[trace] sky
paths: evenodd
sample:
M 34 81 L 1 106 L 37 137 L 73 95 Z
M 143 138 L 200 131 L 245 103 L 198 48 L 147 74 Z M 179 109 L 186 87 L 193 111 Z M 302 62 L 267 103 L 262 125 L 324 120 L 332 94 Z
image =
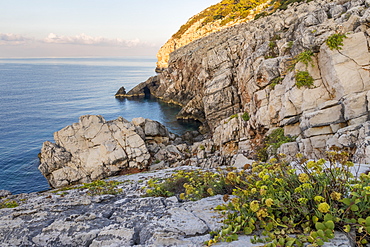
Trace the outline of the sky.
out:
M 191 17 L 206 8 L 222 0 L 113 0 L 0 0 L 0 58 L 33 57 L 85 57 L 116 56 L 154 56 L 162 45 Z

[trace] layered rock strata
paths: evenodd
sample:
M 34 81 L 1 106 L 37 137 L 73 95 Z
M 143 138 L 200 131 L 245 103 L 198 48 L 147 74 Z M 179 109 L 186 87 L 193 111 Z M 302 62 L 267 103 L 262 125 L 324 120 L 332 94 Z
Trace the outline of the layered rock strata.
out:
M 169 65 L 159 76 L 160 85 L 151 93 L 166 101 L 171 101 L 183 106 L 178 118 L 199 120 L 209 127 L 214 136 L 214 142 L 223 150 L 237 152 L 243 148 L 253 148 L 254 144 L 270 130 L 277 127 L 283 127 L 286 134 L 298 137 L 296 144 L 292 144 L 288 149 L 301 152 L 315 158 L 321 150 L 327 148 L 329 144 L 351 147 L 353 152 L 358 154 L 356 159 L 368 161 L 369 151 L 368 133 L 366 129 L 369 116 L 370 64 L 369 42 L 370 28 L 370 1 L 361 0 L 328 2 L 319 0 L 306 3 L 294 4 L 284 11 L 278 11 L 269 16 L 234 26 L 193 42 L 171 53 Z M 313 77 L 313 85 L 309 87 L 297 87 L 295 78 L 299 70 L 307 72 Z M 331 49 L 325 42 L 330 36 L 338 33 L 347 35 L 339 49 Z M 248 121 L 233 124 L 229 119 L 232 114 L 248 112 L 251 117 Z M 313 53 L 312 62 L 306 65 L 298 60 L 296 56 L 306 51 Z M 359 145 L 348 136 L 355 136 L 359 133 L 365 133 L 361 138 L 366 142 Z M 352 132 L 345 137 L 340 133 L 362 128 L 361 132 Z M 228 128 L 231 135 L 223 134 Z M 289 70 L 293 62 L 294 68 Z
M 256 7 L 249 10 L 249 15 L 245 17 L 241 17 L 233 20 L 225 24 L 222 24 L 222 19 L 215 19 L 211 22 L 206 24 L 203 23 L 206 17 L 202 18 L 195 22 L 193 22 L 193 19 L 198 19 L 197 17 L 202 14 L 203 11 L 189 19 L 187 23 L 183 26 L 189 26 L 179 38 L 175 35 L 170 38 L 160 49 L 157 54 L 157 69 L 158 73 L 168 67 L 168 63 L 170 55 L 172 52 L 194 41 L 207 36 L 212 33 L 218 32 L 219 31 L 241 23 L 247 22 L 254 19 L 255 15 L 259 13 L 270 5 L 270 1 L 265 1 Z M 193 23 L 190 25 L 188 24 Z

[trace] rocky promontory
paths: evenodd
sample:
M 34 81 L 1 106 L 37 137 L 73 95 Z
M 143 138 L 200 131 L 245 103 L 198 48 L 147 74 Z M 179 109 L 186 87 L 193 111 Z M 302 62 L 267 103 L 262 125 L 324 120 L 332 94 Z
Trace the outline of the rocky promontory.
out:
M 340 0 L 336 1 L 316 0 L 291 4 L 286 10 L 270 9 L 271 14 L 260 18 L 248 18 L 249 22 L 230 26 L 201 38 L 192 39 L 179 49 L 175 43 L 167 65 L 162 67 L 160 73 L 128 92 L 123 88 L 117 92 L 117 97 L 144 97 L 149 95 L 183 106 L 177 118 L 202 122 L 204 132 L 192 131 L 180 136 L 173 134 L 163 125 L 150 119 L 138 118 L 128 121 L 122 118 L 108 121 L 101 116 L 90 115 L 82 116 L 77 122 L 53 134 L 55 142 L 44 142 L 41 152 L 39 169 L 54 190 L 37 193 L 14 195 L 0 190 L 0 205 L 6 205 L 0 211 L 0 246 L 202 246 L 205 241 L 210 239 L 210 232 L 221 230 L 220 215 L 213 211 L 214 207 L 223 203 L 224 199 L 220 194 L 196 201 L 184 201 L 178 196 L 168 197 L 142 197 L 149 178 L 166 178 L 176 170 L 201 168 L 207 170 L 222 166 L 247 169 L 256 157 L 256 152 L 276 130 L 283 130 L 284 142 L 275 150 L 265 147 L 267 158 L 280 152 L 288 154 L 302 153 L 309 158 L 317 158 L 333 146 L 347 150 L 352 161 L 370 163 L 370 0 Z M 93 194 L 87 185 L 77 185 L 105 179 L 118 181 L 112 194 Z M 336 233 L 336 238 L 323 246 L 352 246 L 346 234 Z M 253 246 L 248 235 L 232 243 L 219 243 L 214 246 Z M 192 31 L 199 30 L 194 25 Z
M 55 144 L 46 140 L 42 147 L 40 157 L 40 164 L 39 169 L 49 182 L 50 186 L 54 188 L 69 185 L 89 182 L 120 174 L 134 173 L 162 167 L 180 166 L 190 162 L 185 160 L 191 156 L 190 151 L 194 142 L 203 140 L 203 136 L 196 131 L 187 133 L 181 137 L 169 132 L 167 128 L 158 122 L 152 120 L 141 118 L 135 118 L 130 122 L 122 118 L 110 121 L 106 121 L 102 116 L 90 115 L 80 116 L 79 122 L 66 127 L 61 130 L 54 133 Z
M 295 142 L 284 145 L 283 150 L 288 153 L 300 152 L 312 158 L 318 157 L 322 151 L 334 146 L 349 149 L 355 161 L 369 162 L 370 153 L 368 128 L 369 122 L 370 61 L 369 44 L 370 2 L 365 0 L 341 1 L 331 1 L 320 0 L 292 4 L 285 10 L 277 10 L 273 14 L 216 32 L 182 47 L 171 53 L 168 68 L 158 75 L 159 81 L 154 89 L 150 89 L 151 94 L 168 102 L 172 102 L 182 106 L 182 110 L 178 115 L 178 119 L 192 119 L 202 122 L 213 136 L 212 140 L 217 144 L 224 153 L 254 152 L 264 137 L 276 128 L 283 128 L 286 135 L 297 137 Z M 248 121 L 239 121 L 232 118 L 237 114 L 248 114 Z
M 170 55 L 172 52 L 194 41 L 207 36 L 212 33 L 214 33 L 241 23 L 247 22 L 254 19 L 256 15 L 260 13 L 264 10 L 268 11 L 267 9 L 270 5 L 270 1 L 263 0 L 251 1 L 232 1 L 224 0 L 211 6 L 190 18 L 160 49 L 157 54 L 158 61 L 156 70 L 159 72 L 167 68 Z

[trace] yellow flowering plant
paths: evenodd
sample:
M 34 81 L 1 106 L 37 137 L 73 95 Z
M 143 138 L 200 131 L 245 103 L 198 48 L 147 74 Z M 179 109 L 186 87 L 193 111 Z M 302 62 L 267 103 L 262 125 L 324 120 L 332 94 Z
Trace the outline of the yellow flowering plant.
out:
M 255 163 L 249 172 L 245 171 L 241 181 L 246 181 L 242 186 L 233 191 L 233 195 L 240 199 L 228 202 L 215 208 L 225 214 L 223 234 L 215 235 L 212 240 L 207 242 L 208 245 L 221 241 L 231 241 L 237 239 L 237 234 L 250 234 L 254 232 L 259 233 L 252 238 L 252 243 L 261 243 L 265 246 L 303 246 L 306 242 L 313 246 L 320 246 L 334 237 L 334 230 L 349 232 L 352 228 L 356 230 L 356 239 L 354 239 L 358 246 L 362 246 L 370 241 L 370 175 L 362 174 L 359 178 L 355 178 L 349 170 L 354 165 L 349 160 L 348 153 L 336 150 L 327 153 L 327 158 L 314 161 L 310 161 L 304 158 L 301 154 L 297 156 L 295 168 L 283 160 L 265 163 Z
M 197 170 L 189 171 L 180 170 L 166 179 L 152 179 L 148 181 L 148 185 L 145 189 L 145 196 L 159 196 L 163 197 L 178 196 L 182 200 L 198 200 L 202 198 L 212 196 L 218 194 L 231 194 L 233 187 L 231 183 L 226 181 L 231 181 L 238 180 L 234 172 L 229 172 L 226 177 L 217 172 Z
M 349 170 L 354 165 L 349 160 L 349 154 L 338 149 L 327 153 L 326 159 L 308 160 L 301 154 L 297 155 L 296 161 L 292 163 L 285 162 L 284 159 L 275 159 L 268 162 L 257 162 L 244 170 L 226 169 L 213 172 L 199 170 L 193 171 L 181 171 L 164 180 L 152 180 L 148 182 L 147 196 L 171 196 L 176 195 L 183 200 L 197 200 L 201 198 L 218 194 L 224 194 L 225 203 L 214 208 L 224 216 L 223 222 L 224 226 L 220 231 L 211 233 L 212 239 L 206 242 L 206 246 L 221 241 L 232 241 L 237 240 L 239 234 L 255 234 L 252 243 L 260 243 L 267 247 L 286 246 L 303 246 L 306 242 L 313 246 L 320 246 L 334 237 L 334 231 L 356 232 L 355 240 L 358 246 L 363 246 L 370 241 L 370 175 L 363 174 L 355 178 Z

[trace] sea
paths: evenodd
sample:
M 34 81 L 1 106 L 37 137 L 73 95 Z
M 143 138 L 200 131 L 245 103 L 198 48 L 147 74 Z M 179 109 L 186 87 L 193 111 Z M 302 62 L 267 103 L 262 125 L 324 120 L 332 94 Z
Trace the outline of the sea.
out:
M 196 126 L 178 122 L 175 115 L 181 110 L 178 106 L 164 103 L 156 99 L 151 98 L 143 99 L 116 99 L 114 95 L 120 87 L 124 86 L 127 91 L 155 74 L 154 70 L 156 59 L 151 57 L 135 57 L 103 58 L 32 58 L 0 59 L 0 190 L 8 190 L 15 194 L 42 191 L 49 189 L 48 183 L 38 170 L 39 162 L 38 155 L 44 141 L 53 141 L 53 133 L 78 121 L 80 116 L 90 114 L 101 115 L 107 120 L 115 119 L 120 116 L 130 121 L 134 118 L 139 117 L 149 118 L 161 122 L 174 133 L 181 134 L 188 130 L 193 130 Z

